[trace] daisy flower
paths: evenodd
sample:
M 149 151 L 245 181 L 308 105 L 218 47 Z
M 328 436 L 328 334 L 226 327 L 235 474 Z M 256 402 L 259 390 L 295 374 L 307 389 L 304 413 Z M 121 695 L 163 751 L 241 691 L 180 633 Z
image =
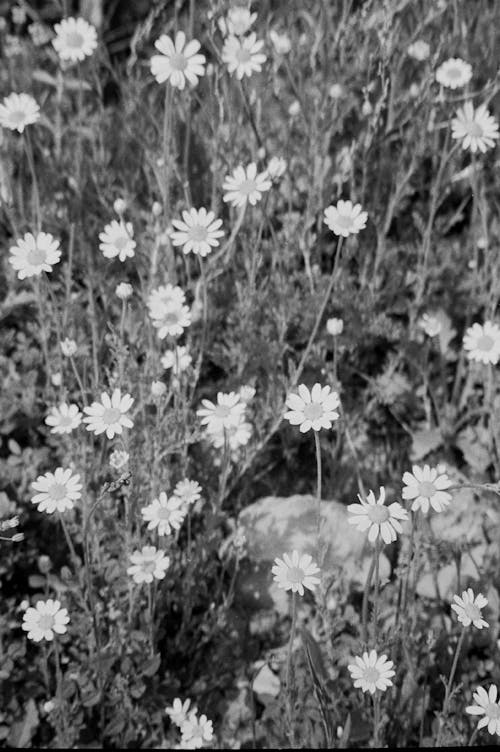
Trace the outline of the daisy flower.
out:
M 344 321 L 340 318 L 329 318 L 326 323 L 326 329 L 329 334 L 334 337 L 339 335 L 342 333 L 344 326 Z
M 115 389 L 111 396 L 103 392 L 101 395 L 101 402 L 94 401 L 90 407 L 85 407 L 84 412 L 88 415 L 82 421 L 87 424 L 87 430 L 92 431 L 95 435 L 99 435 L 105 432 L 108 439 L 113 439 L 115 435 L 121 435 L 124 428 L 133 428 L 133 421 L 126 414 L 130 409 L 134 401 L 130 394 L 125 394 L 122 396 L 120 389 Z
M 432 338 L 439 335 L 442 329 L 442 321 L 438 317 L 428 313 L 424 313 L 420 319 L 418 323 L 419 327 L 424 331 L 426 335 Z
M 39 642 L 43 640 L 53 641 L 55 634 L 63 634 L 67 632 L 67 625 L 70 621 L 67 609 L 62 607 L 58 600 L 49 599 L 45 601 L 39 600 L 34 607 L 27 608 L 23 616 L 22 629 L 28 633 L 27 637 L 35 642 Z
M 161 492 L 158 498 L 153 500 L 150 505 L 142 508 L 141 513 L 144 520 L 148 522 L 147 530 L 153 530 L 157 528 L 159 535 L 170 535 L 172 530 L 179 530 L 185 517 L 185 512 L 182 507 L 182 500 L 173 495 L 169 500 L 165 492 Z
M 26 233 L 23 239 L 17 240 L 17 245 L 10 247 L 10 256 L 9 261 L 13 268 L 17 271 L 19 280 L 22 279 L 40 275 L 43 271 L 48 272 L 52 272 L 52 267 L 60 261 L 61 255 L 61 251 L 59 248 L 59 241 L 55 239 L 51 234 L 43 232 L 39 232 L 36 236 L 31 233 Z
M 54 26 L 56 36 L 52 43 L 59 57 L 62 61 L 73 62 L 81 62 L 87 57 L 92 55 L 97 46 L 97 32 L 94 26 L 90 24 L 82 18 L 69 17 Z
M 465 103 L 463 107 L 458 110 L 456 116 L 452 121 L 452 137 L 455 139 L 462 139 L 462 149 L 469 149 L 473 153 L 480 152 L 485 153 L 488 148 L 494 147 L 495 143 L 499 136 L 498 125 L 497 121 L 490 115 L 486 105 L 480 105 L 476 110 L 470 101 Z
M 245 409 L 245 404 L 240 400 L 240 396 L 234 392 L 226 393 L 219 392 L 217 395 L 217 405 L 207 399 L 202 399 L 202 408 L 197 409 L 197 414 L 201 419 L 201 424 L 206 425 L 208 430 L 215 433 L 239 424 L 241 418 Z
M 430 47 L 428 43 L 422 40 L 416 40 L 414 43 L 410 44 L 407 51 L 409 56 L 420 62 L 425 60 L 429 58 L 430 52 Z
M 80 425 L 82 418 L 82 414 L 76 404 L 70 404 L 62 403 L 58 406 L 54 406 L 50 411 L 45 420 L 46 424 L 51 427 L 51 433 L 56 434 L 69 434 Z
M 189 368 L 192 362 L 192 358 L 186 346 L 178 346 L 173 350 L 167 350 L 162 357 L 160 361 L 162 366 L 166 371 L 171 369 L 174 376 L 178 376 Z
M 266 171 L 258 174 L 256 164 L 252 162 L 246 168 L 240 165 L 233 171 L 232 175 L 227 175 L 222 187 L 226 192 L 223 197 L 224 202 L 230 202 L 232 206 L 238 207 L 242 207 L 246 206 L 247 200 L 253 207 L 262 198 L 262 194 L 270 189 L 272 184 Z
M 110 454 L 109 461 L 110 466 L 114 469 L 118 470 L 124 467 L 128 463 L 129 459 L 129 453 L 123 450 L 116 449 Z
M 292 47 L 292 43 L 289 36 L 285 33 L 280 34 L 276 30 L 272 29 L 269 32 L 270 40 L 277 55 L 285 55 L 289 53 Z
M 131 284 L 124 282 L 119 283 L 115 289 L 115 293 L 120 300 L 124 301 L 131 297 L 133 293 L 133 288 Z
M 196 712 L 196 707 L 192 707 L 190 711 L 191 699 L 186 699 L 183 703 L 179 698 L 175 698 L 171 706 L 166 706 L 165 711 L 173 723 L 179 727 L 181 727 L 184 722 L 187 718 L 189 712 Z
M 466 712 L 471 715 L 481 716 L 485 716 L 479 720 L 477 727 L 478 731 L 482 728 L 487 727 L 488 731 L 491 735 L 495 734 L 500 735 L 500 704 L 497 700 L 498 691 L 496 685 L 490 685 L 488 692 L 482 687 L 478 687 L 473 694 L 473 699 L 476 705 L 466 706 Z
M 221 230 L 222 220 L 215 218 L 214 212 L 208 211 L 203 207 L 198 210 L 192 208 L 188 211 L 183 211 L 182 216 L 184 221 L 173 219 L 172 224 L 175 230 L 170 233 L 171 240 L 174 246 L 182 246 L 183 253 L 187 254 L 191 252 L 197 255 L 204 257 L 210 253 L 213 247 L 219 246 L 219 239 L 224 235 L 224 231 Z
M 174 489 L 173 494 L 181 501 L 184 506 L 188 507 L 196 503 L 201 498 L 202 488 L 198 482 L 187 479 L 183 479 L 177 483 Z
M 164 339 L 168 336 L 174 337 L 178 337 L 182 335 L 185 328 L 189 327 L 191 323 L 191 314 L 189 308 L 185 305 L 179 303 L 173 302 L 160 304 L 156 303 L 150 306 L 149 314 L 152 321 L 153 326 L 158 329 L 158 335 L 160 339 Z
M 437 70 L 435 76 L 436 80 L 441 86 L 452 89 L 460 88 L 468 84 L 472 77 L 472 68 L 470 64 L 459 58 L 451 58 L 441 64 Z
M 181 735 L 182 733 L 181 743 L 185 748 L 196 749 L 202 748 L 205 742 L 210 742 L 213 738 L 213 726 L 212 721 L 208 720 L 206 715 L 202 715 L 198 717 L 196 711 L 192 711 L 181 725 Z
M 53 472 L 48 472 L 44 475 L 40 475 L 31 485 L 36 494 L 31 498 L 31 502 L 37 506 L 38 511 L 50 514 L 56 511 L 62 513 L 69 509 L 73 508 L 74 502 L 81 498 L 81 492 L 82 486 L 79 475 L 72 475 L 72 470 L 59 467 Z
M 225 19 L 219 19 L 219 28 L 224 35 L 243 36 L 251 28 L 257 17 L 257 13 L 251 13 L 248 8 L 237 6 L 229 10 Z
M 338 236 L 346 238 L 352 234 L 358 234 L 361 230 L 365 228 L 368 216 L 367 212 L 363 211 L 360 204 L 354 204 L 349 200 L 339 200 L 336 206 L 328 206 L 324 211 L 324 221 L 331 231 Z
M 375 650 L 368 652 L 364 652 L 361 658 L 358 656 L 354 658 L 355 663 L 348 665 L 348 669 L 353 680 L 354 687 L 361 688 L 363 692 L 369 692 L 373 695 L 377 690 L 384 691 L 393 684 L 392 677 L 396 674 L 393 669 L 394 663 L 388 659 L 385 654 L 378 656 Z
M 222 429 L 212 429 L 207 426 L 207 438 L 214 448 L 219 449 L 223 448 L 227 442 L 229 448 L 232 452 L 236 452 L 243 446 L 247 446 L 252 434 L 252 426 L 245 420 L 244 416 L 241 416 L 239 423 Z
M 465 627 L 469 627 L 471 624 L 478 629 L 485 627 L 489 627 L 489 625 L 482 617 L 481 611 L 488 603 L 487 598 L 480 593 L 476 597 L 471 587 L 462 592 L 462 598 L 455 594 L 453 599 L 455 602 L 451 606 L 457 615 L 458 621 Z
M 31 96 L 25 93 L 12 93 L 4 98 L 0 106 L 0 126 L 12 130 L 16 130 L 22 134 L 26 126 L 37 122 L 40 116 L 40 109 L 35 99 Z
M 320 582 L 318 575 L 320 571 L 319 567 L 313 562 L 312 557 L 308 554 L 299 554 L 295 549 L 290 555 L 286 553 L 283 555 L 283 559 L 275 558 L 275 564 L 272 568 L 274 579 L 280 589 L 289 590 L 293 593 L 297 592 L 300 596 L 304 596 L 304 588 L 314 591 L 316 587 Z
M 402 492 L 403 499 L 408 500 L 413 500 L 411 508 L 413 512 L 421 509 L 424 514 L 428 513 L 431 505 L 436 512 L 442 512 L 446 506 L 448 506 L 453 497 L 445 491 L 453 484 L 445 473 L 439 473 L 438 469 L 432 468 L 426 464 L 423 468 L 416 465 L 412 466 L 412 473 L 406 471 L 403 476 L 403 482 L 405 485 Z
M 483 325 L 475 323 L 466 330 L 463 342 L 463 346 L 467 353 L 467 357 L 471 360 L 485 364 L 490 363 L 494 365 L 498 363 L 500 356 L 500 327 L 496 324 L 490 321 L 486 321 Z
M 267 58 L 261 51 L 265 43 L 261 40 L 257 40 L 256 34 L 253 32 L 246 37 L 240 39 L 235 36 L 230 36 L 225 42 L 222 51 L 222 60 L 227 66 L 230 74 L 235 73 L 238 80 L 242 80 L 244 76 L 250 77 L 255 72 L 260 72 Z
M 134 257 L 136 244 L 133 238 L 133 225 L 129 222 L 113 220 L 105 226 L 104 231 L 99 234 L 100 243 L 99 247 L 103 254 L 107 258 L 112 258 L 118 256 L 120 261 L 123 262 L 128 258 Z
M 303 384 L 298 386 L 298 394 L 290 394 L 285 401 L 290 410 L 284 414 L 284 418 L 289 421 L 291 425 L 300 425 L 300 432 L 304 433 L 312 429 L 317 432 L 323 428 L 328 429 L 332 428 L 332 422 L 340 418 L 337 409 L 341 404 L 337 392 L 332 392 L 329 386 L 321 387 L 320 383 L 315 383 L 311 391 Z
M 141 551 L 138 550 L 131 554 L 130 558 L 132 565 L 128 567 L 127 572 L 137 584 L 148 583 L 152 583 L 154 579 L 163 579 L 170 564 L 170 558 L 165 555 L 163 551 L 157 550 L 155 546 L 144 546 Z
M 65 338 L 64 340 L 60 342 L 60 346 L 62 354 L 66 357 L 72 357 L 77 351 L 77 345 L 75 341 L 69 338 Z
M 358 493 L 359 504 L 352 504 L 347 507 L 350 516 L 347 521 L 353 525 L 361 532 L 368 531 L 368 540 L 373 543 L 380 536 L 386 545 L 396 540 L 398 534 L 403 532 L 400 522 L 408 519 L 407 513 L 399 503 L 395 502 L 386 507 L 385 502 L 386 495 L 384 487 L 380 487 L 379 497 L 376 501 L 373 491 L 369 492 L 365 501 Z
M 185 88 L 186 80 L 193 86 L 197 86 L 199 77 L 203 76 L 205 72 L 204 65 L 206 60 L 204 55 L 198 54 L 201 46 L 195 38 L 186 44 L 186 37 L 183 31 L 178 31 L 174 42 L 168 35 L 164 34 L 155 42 L 155 47 L 161 54 L 151 57 L 151 71 L 159 84 L 169 81 L 172 86 L 181 90 Z
M 184 304 L 186 299 L 185 294 L 180 287 L 168 283 L 165 285 L 161 286 L 150 293 L 147 304 L 150 309 L 159 308 L 171 304 L 180 305 Z

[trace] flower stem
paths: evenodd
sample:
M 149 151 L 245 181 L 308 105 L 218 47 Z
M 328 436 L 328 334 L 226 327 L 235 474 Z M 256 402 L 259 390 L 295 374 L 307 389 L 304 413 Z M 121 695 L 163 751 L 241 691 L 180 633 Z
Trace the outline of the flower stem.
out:
M 434 746 L 439 747 L 441 746 L 442 734 L 449 707 L 453 683 L 457 667 L 459 657 L 465 636 L 466 628 L 463 627 L 458 641 L 446 688 L 442 711 L 439 718 L 439 726 L 436 741 Z
M 290 635 L 287 654 L 286 671 L 286 687 L 288 710 L 288 719 L 289 727 L 288 732 L 289 736 L 293 741 L 293 707 L 292 678 L 292 652 L 296 626 L 297 606 L 296 599 L 297 597 L 295 592 L 292 593 L 291 614 L 291 624 Z
M 374 638 L 375 645 L 377 645 L 378 639 L 378 622 L 379 600 L 380 578 L 379 563 L 380 565 L 380 543 L 378 537 L 375 544 L 374 558 L 375 564 L 375 581 L 374 604 L 373 618 Z
M 380 722 L 380 695 L 378 691 L 376 691 L 373 697 L 374 713 L 374 747 L 377 748 L 381 747 L 379 738 Z
M 362 638 L 365 645 L 368 643 L 368 613 L 369 593 L 376 563 L 376 550 L 374 552 L 368 573 L 363 594 L 362 611 Z
M 317 542 L 319 547 L 321 523 L 321 508 L 322 486 L 322 474 L 321 451 L 319 436 L 319 431 L 314 431 L 315 446 L 316 454 L 317 476 L 317 494 L 316 492 L 317 509 L 316 513 L 317 519 Z

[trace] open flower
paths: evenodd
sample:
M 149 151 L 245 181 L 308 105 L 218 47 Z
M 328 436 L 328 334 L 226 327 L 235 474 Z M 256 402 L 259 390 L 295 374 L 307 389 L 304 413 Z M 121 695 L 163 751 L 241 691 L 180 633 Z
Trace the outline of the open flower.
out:
M 197 410 L 197 414 L 201 419 L 201 424 L 207 426 L 207 430 L 216 433 L 238 425 L 245 410 L 245 404 L 240 400 L 240 396 L 234 392 L 226 393 L 219 392 L 217 395 L 217 402 L 216 404 L 207 399 L 202 399 L 202 407 Z
M 105 432 L 108 439 L 113 439 L 115 435 L 121 435 L 124 428 L 133 428 L 133 422 L 126 414 L 132 406 L 134 399 L 128 394 L 121 395 L 121 389 L 115 389 L 111 396 L 103 392 L 101 395 L 101 402 L 94 401 L 90 407 L 85 407 L 84 412 L 88 415 L 83 419 L 87 426 L 87 430 L 92 431 L 95 435 L 99 435 Z
M 407 520 L 408 514 L 399 503 L 395 502 L 386 507 L 385 502 L 386 495 L 384 487 L 380 487 L 379 498 L 376 499 L 374 493 L 370 490 L 365 501 L 358 493 L 359 504 L 352 504 L 347 507 L 350 516 L 347 521 L 356 527 L 359 531 L 364 532 L 368 530 L 368 540 L 373 543 L 380 536 L 386 545 L 396 540 L 397 534 L 403 532 L 400 520 Z
M 245 418 L 244 414 L 242 414 L 238 423 L 224 428 L 213 428 L 207 425 L 207 432 L 206 437 L 215 449 L 221 449 L 225 446 L 226 442 L 229 448 L 232 452 L 236 452 L 242 447 L 247 445 L 252 435 L 252 426 Z
M 486 364 L 490 363 L 494 365 L 498 363 L 500 356 L 500 327 L 496 324 L 490 321 L 486 321 L 483 325 L 475 323 L 466 330 L 463 342 L 463 346 L 467 353 L 467 357 L 472 360 Z
M 227 175 L 222 187 L 226 192 L 223 197 L 224 202 L 230 202 L 232 206 L 239 207 L 244 207 L 248 201 L 252 206 L 262 199 L 262 194 L 270 189 L 272 184 L 266 171 L 258 174 L 256 164 L 252 162 L 246 168 L 241 165 L 234 170 L 232 175 Z
M 491 684 L 487 693 L 483 687 L 478 687 L 473 694 L 473 699 L 476 705 L 466 706 L 466 712 L 471 715 L 485 716 L 479 720 L 477 727 L 478 731 L 482 728 L 487 727 L 488 731 L 491 735 L 500 735 L 500 704 L 497 699 L 498 691 L 496 686 Z
M 35 99 L 27 93 L 12 93 L 4 98 L 0 106 L 0 126 L 12 130 L 16 130 L 22 134 L 26 126 L 37 122 L 40 116 L 40 109 Z
M 172 224 L 175 230 L 170 233 L 171 240 L 174 246 L 182 246 L 182 249 L 185 254 L 191 253 L 204 257 L 210 253 L 213 247 L 219 246 L 219 239 L 224 235 L 224 231 L 221 230 L 222 220 L 215 218 L 214 212 L 208 211 L 203 207 L 198 210 L 192 208 L 188 211 L 183 211 L 182 215 L 183 221 L 172 219 Z
M 127 570 L 127 572 L 137 584 L 147 583 L 148 584 L 152 583 L 154 579 L 163 579 L 170 564 L 170 558 L 165 555 L 163 551 L 157 550 L 155 546 L 144 546 L 141 551 L 137 550 L 130 557 L 132 564 Z
M 312 557 L 308 554 L 299 554 L 295 549 L 290 555 L 285 553 L 283 559 L 275 558 L 275 564 L 272 568 L 272 572 L 274 576 L 274 580 L 280 589 L 289 590 L 302 596 L 304 595 L 304 588 L 314 591 L 316 587 L 320 582 L 318 575 L 320 571 L 319 567 L 313 562 Z
M 394 663 L 388 659 L 385 654 L 379 657 L 374 649 L 369 652 L 364 652 L 361 658 L 358 656 L 354 658 L 355 663 L 348 665 L 348 669 L 350 673 L 356 688 L 361 688 L 363 692 L 369 692 L 373 695 L 377 690 L 384 691 L 393 684 L 392 677 L 396 674 L 393 669 Z
M 196 707 L 192 707 L 190 711 L 191 699 L 186 699 L 183 703 L 179 698 L 175 698 L 171 706 L 166 706 L 165 711 L 173 723 L 179 727 L 181 727 L 185 720 L 187 719 L 189 712 L 196 712 Z
M 79 475 L 72 475 L 72 470 L 59 467 L 53 472 L 48 472 L 44 475 L 40 475 L 32 484 L 33 490 L 37 492 L 31 499 L 32 504 L 37 505 L 38 511 L 50 514 L 56 511 L 62 513 L 69 509 L 73 508 L 74 502 L 81 498 L 81 492 L 82 486 Z
M 27 608 L 23 616 L 22 629 L 28 632 L 27 637 L 35 642 L 39 642 L 43 640 L 53 641 L 55 634 L 63 634 L 67 632 L 67 625 L 70 620 L 67 609 L 62 607 L 58 600 L 49 599 L 45 601 L 39 600 L 34 607 Z
M 250 77 L 255 72 L 260 72 L 262 69 L 262 65 L 267 59 L 265 54 L 261 52 L 264 45 L 263 40 L 257 40 L 256 34 L 252 32 L 247 37 L 239 38 L 235 36 L 231 36 L 225 41 L 222 52 L 222 60 L 227 66 L 230 74 L 235 73 L 237 79 L 242 80 L 244 76 Z
M 249 9 L 241 6 L 237 6 L 229 9 L 226 18 L 221 18 L 219 21 L 219 28 L 224 35 L 228 35 L 242 36 L 249 30 L 257 18 L 257 13 L 251 13 Z
M 133 228 L 132 223 L 122 221 L 112 220 L 109 224 L 105 226 L 104 231 L 99 234 L 100 243 L 99 247 L 103 254 L 107 258 L 112 258 L 118 256 L 120 261 L 123 262 L 128 258 L 134 257 L 136 244 L 133 238 Z
M 54 406 L 50 411 L 45 420 L 46 424 L 51 427 L 51 433 L 56 434 L 69 434 L 80 425 L 82 418 L 82 414 L 76 404 L 70 404 L 62 403 L 58 406 Z
M 332 392 L 329 386 L 321 387 L 320 383 L 315 383 L 311 391 L 303 384 L 298 386 L 298 394 L 291 394 L 287 397 L 286 405 L 291 409 L 283 415 L 291 424 L 300 426 L 300 432 L 304 433 L 310 430 L 318 431 L 322 428 L 331 429 L 333 421 L 339 418 L 337 408 L 341 405 L 337 392 Z
M 199 483 L 185 478 L 177 483 L 174 489 L 173 493 L 181 502 L 183 506 L 188 508 L 201 498 L 202 488 Z
M 435 76 L 438 83 L 444 87 L 452 89 L 456 89 L 464 86 L 469 83 L 472 77 L 472 68 L 470 64 L 459 58 L 450 58 L 441 64 L 437 70 Z
M 213 737 L 213 726 L 212 721 L 208 720 L 206 715 L 197 716 L 197 712 L 194 710 L 189 713 L 187 719 L 181 724 L 181 745 L 187 749 L 199 749 L 203 747 L 204 743 L 212 741 Z
M 181 500 L 175 496 L 168 498 L 166 492 L 161 492 L 158 498 L 153 500 L 151 504 L 141 509 L 141 513 L 144 520 L 148 522 L 147 530 L 153 530 L 157 528 L 159 535 L 169 535 L 174 530 L 179 530 L 186 514 Z
M 82 18 L 69 17 L 64 19 L 53 27 L 56 35 L 52 43 L 60 59 L 69 62 L 81 62 L 87 57 L 92 55 L 97 46 L 97 32 L 94 26 L 90 24 Z
M 185 328 L 191 326 L 191 314 L 189 308 L 185 305 L 171 302 L 173 303 L 166 303 L 161 306 L 150 307 L 150 316 L 153 325 L 158 331 L 158 335 L 160 339 L 164 339 L 168 336 L 173 337 L 180 337 L 183 333 Z
M 445 491 L 453 484 L 445 473 L 440 474 L 438 469 L 426 465 L 422 468 L 416 465 L 412 466 L 412 473 L 406 471 L 403 476 L 403 481 L 405 485 L 402 492 L 403 499 L 408 500 L 413 500 L 411 508 L 413 512 L 421 509 L 424 514 L 427 514 L 431 506 L 437 512 L 442 512 L 446 506 L 448 506 L 453 497 Z
M 490 625 L 482 618 L 481 609 L 488 605 L 488 600 L 480 593 L 475 597 L 472 589 L 468 588 L 467 590 L 462 592 L 462 598 L 455 594 L 453 599 L 455 602 L 451 606 L 457 615 L 457 619 L 465 627 L 469 627 L 471 624 L 479 630 Z
M 61 256 L 61 251 L 59 247 L 59 241 L 55 239 L 50 233 L 40 232 L 35 236 L 31 233 L 26 233 L 22 239 L 17 240 L 17 244 L 10 248 L 10 256 L 9 261 L 12 266 L 18 273 L 18 278 L 22 279 L 40 275 L 43 271 L 51 273 L 53 265 L 59 263 Z
M 360 204 L 354 204 L 349 200 L 339 200 L 336 206 L 328 206 L 324 211 L 324 221 L 332 232 L 338 236 L 346 238 L 352 234 L 358 234 L 361 230 L 365 228 L 368 216 L 367 212 L 363 211 Z
M 452 137 L 455 139 L 461 139 L 463 149 L 469 149 L 473 153 L 480 152 L 485 153 L 488 148 L 492 148 L 499 136 L 498 125 L 497 121 L 490 115 L 486 105 L 481 105 L 475 110 L 472 103 L 468 101 L 457 112 L 456 116 L 452 121 Z
M 178 31 L 174 42 L 168 35 L 164 34 L 155 42 L 155 47 L 161 54 L 151 57 L 151 71 L 159 84 L 168 81 L 174 87 L 183 90 L 187 80 L 192 86 L 196 86 L 200 77 L 204 75 L 205 56 L 199 53 L 201 45 L 195 38 L 186 44 L 186 37 L 183 31 Z

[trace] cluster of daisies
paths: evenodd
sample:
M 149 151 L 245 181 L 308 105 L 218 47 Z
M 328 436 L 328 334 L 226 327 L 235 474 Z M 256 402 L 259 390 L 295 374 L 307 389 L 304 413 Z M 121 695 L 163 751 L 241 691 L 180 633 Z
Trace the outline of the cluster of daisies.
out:
M 202 406 L 197 410 L 197 414 L 201 419 L 201 424 L 205 429 L 205 437 L 211 445 L 218 449 L 223 449 L 237 456 L 239 450 L 249 442 L 252 434 L 252 426 L 247 417 L 248 407 L 255 394 L 255 388 L 249 385 L 244 385 L 236 392 L 224 393 L 219 391 L 215 403 L 208 399 L 201 399 Z
M 172 723 L 178 727 L 181 733 L 181 742 L 175 747 L 179 749 L 200 749 L 207 743 L 213 741 L 213 728 L 212 721 L 208 720 L 206 715 L 203 714 L 199 715 L 196 707 L 192 707 L 190 699 L 186 699 L 183 703 L 180 698 L 175 698 L 171 706 L 166 707 L 166 712 Z

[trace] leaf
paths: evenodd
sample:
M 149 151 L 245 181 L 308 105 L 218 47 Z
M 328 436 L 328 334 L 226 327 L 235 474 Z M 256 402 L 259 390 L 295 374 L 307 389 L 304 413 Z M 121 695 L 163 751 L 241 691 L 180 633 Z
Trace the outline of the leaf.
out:
M 310 633 L 304 628 L 301 632 L 303 642 L 306 654 L 307 661 L 313 685 L 315 695 L 319 708 L 323 722 L 327 748 L 332 748 L 334 740 L 334 719 L 330 707 L 330 701 L 329 696 L 324 687 L 324 681 L 327 677 L 320 650 L 318 645 Z
M 39 724 L 39 719 L 37 707 L 35 701 L 31 698 L 26 702 L 25 709 L 25 715 L 22 721 L 14 723 L 11 728 L 7 740 L 9 746 L 15 748 L 26 748 L 31 745 L 31 739 Z
M 154 656 L 148 661 L 146 663 L 142 669 L 142 674 L 147 677 L 152 677 L 158 670 L 160 666 L 161 661 L 161 657 L 159 653 Z
M 347 748 L 348 743 L 351 729 L 351 716 L 352 715 L 348 714 L 343 730 L 342 735 L 337 745 L 339 749 Z

